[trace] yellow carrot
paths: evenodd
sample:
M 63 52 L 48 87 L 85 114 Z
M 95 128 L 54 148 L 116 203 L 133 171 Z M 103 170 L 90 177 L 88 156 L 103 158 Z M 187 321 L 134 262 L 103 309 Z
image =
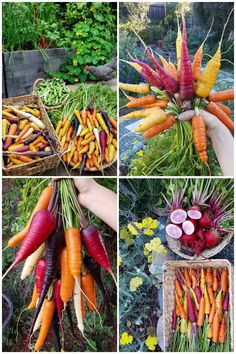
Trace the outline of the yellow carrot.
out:
M 166 113 L 161 109 L 156 109 L 156 111 L 152 113 L 146 118 L 141 122 L 141 124 L 136 127 L 135 132 L 141 132 L 145 131 L 158 124 L 162 122 L 166 119 Z
M 141 118 L 145 118 L 149 116 L 151 113 L 156 111 L 157 109 L 157 107 L 151 107 L 153 108 L 149 108 L 138 110 L 136 110 L 125 115 L 126 116 L 119 117 L 122 118 L 129 119 L 133 119 L 137 118 L 137 119 Z
M 59 120 L 56 128 L 56 134 L 58 135 L 62 125 L 62 120 Z
M 133 84 L 119 83 L 119 88 L 125 90 L 125 91 L 129 91 L 131 92 L 143 94 L 151 92 L 150 91 L 150 85 L 148 84 L 143 83 L 141 84 L 136 84 L 138 85 Z

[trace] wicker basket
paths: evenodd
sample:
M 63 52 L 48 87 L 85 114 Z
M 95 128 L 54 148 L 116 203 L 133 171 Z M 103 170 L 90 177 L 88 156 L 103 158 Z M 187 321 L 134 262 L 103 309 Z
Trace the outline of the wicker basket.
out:
M 234 232 L 229 232 L 216 247 L 202 251 L 200 256 L 195 255 L 191 256 L 186 254 L 181 251 L 181 243 L 179 239 L 177 239 L 173 238 L 166 234 L 166 239 L 168 243 L 169 248 L 175 253 L 182 257 L 182 258 L 191 260 L 198 259 L 207 259 L 212 257 L 217 254 L 226 246 L 227 246 L 233 236 Z M 168 224 L 170 220 L 168 218 L 167 223 Z
M 68 98 L 69 92 L 70 91 L 68 88 L 68 95 L 66 95 L 64 99 L 61 103 L 62 104 L 60 104 L 56 106 L 48 106 L 44 104 L 45 109 L 48 110 L 54 110 L 63 108 L 63 107 L 65 104 Z M 36 88 L 38 84 L 45 81 L 44 79 L 40 78 L 39 78 L 34 82 L 32 94 L 38 96 L 36 92 Z
M 26 176 L 40 174 L 47 170 L 52 169 L 57 167 L 60 161 L 59 157 L 54 153 L 53 155 L 42 158 L 42 159 L 20 165 L 16 167 L 8 169 L 4 167 L 4 162 L 3 165 L 3 175 L 8 176 Z M 59 156 L 62 152 L 62 148 L 51 122 L 48 117 L 43 104 L 41 100 L 38 96 L 32 95 L 23 96 L 5 99 L 3 101 L 3 105 L 22 105 L 37 106 L 41 112 L 41 116 L 42 120 L 45 124 L 49 134 L 54 143 L 54 147 Z
M 224 259 L 215 259 L 217 260 L 193 261 L 171 261 L 165 262 L 164 267 L 163 291 L 164 307 L 164 337 L 165 351 L 167 351 L 169 346 L 171 342 L 172 334 L 172 313 L 175 306 L 175 288 L 174 284 L 175 274 L 176 269 L 186 267 L 190 267 L 194 268 L 201 267 L 207 267 L 228 268 L 229 274 L 229 282 L 230 304 L 229 302 L 230 310 L 231 334 L 231 346 L 233 350 L 234 329 L 233 326 L 234 325 L 233 318 L 233 278 L 231 270 L 231 266 L 229 261 Z

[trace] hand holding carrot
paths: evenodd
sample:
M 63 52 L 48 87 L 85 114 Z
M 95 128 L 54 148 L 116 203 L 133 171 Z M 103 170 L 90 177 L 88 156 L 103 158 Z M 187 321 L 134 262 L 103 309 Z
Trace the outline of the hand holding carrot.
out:
M 233 175 L 234 171 L 234 139 L 228 128 L 216 117 L 212 114 L 204 110 L 199 110 L 199 113 L 203 118 L 205 122 L 207 130 L 207 135 L 210 137 L 212 144 L 214 150 L 224 175 L 229 176 Z M 178 117 L 179 120 L 188 120 L 192 119 L 195 115 L 195 110 L 190 110 L 183 113 L 181 113 Z

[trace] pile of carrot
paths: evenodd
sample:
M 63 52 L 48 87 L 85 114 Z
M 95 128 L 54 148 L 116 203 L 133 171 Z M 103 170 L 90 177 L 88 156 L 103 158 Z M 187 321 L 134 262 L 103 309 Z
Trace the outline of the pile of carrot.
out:
M 168 351 L 179 352 L 188 352 L 195 351 L 206 352 L 231 351 L 230 316 L 230 309 L 229 305 L 230 301 L 229 283 L 230 281 L 228 268 L 218 268 L 209 266 L 207 267 L 190 267 L 178 268 L 176 271 L 176 276 L 174 280 L 175 296 L 175 305 L 172 316 L 172 328 L 169 329 L 173 331 L 172 342 Z
M 97 228 L 93 225 L 89 225 L 78 202 L 77 195 L 73 182 L 69 179 L 53 182 L 43 190 L 39 199 L 25 228 L 10 239 L 7 247 L 15 247 L 21 244 L 14 261 L 3 276 L 3 278 L 19 263 L 26 260 L 21 275 L 22 281 L 30 276 L 34 278 L 34 286 L 32 290 L 32 298 L 25 310 L 34 311 L 32 321 L 25 345 L 26 352 L 33 335 L 39 330 L 33 350 L 38 351 L 43 347 L 48 335 L 50 327 L 53 326 L 55 333 L 59 333 L 57 337 L 57 347 L 58 351 L 64 350 L 64 332 L 63 323 L 64 317 L 67 313 L 71 327 L 72 334 L 82 343 L 84 350 L 86 349 L 86 333 L 84 329 L 84 320 L 88 311 L 100 315 L 97 300 L 97 288 L 99 288 L 104 299 L 108 320 L 115 329 L 109 300 L 103 278 L 101 274 L 101 268 L 107 270 L 115 280 L 102 236 Z M 81 337 L 76 336 L 73 327 L 73 320 L 70 309 L 70 302 L 73 302 L 77 325 L 81 333 Z
M 93 168 L 100 170 L 106 165 L 112 163 L 116 157 L 117 147 L 117 123 L 115 119 L 107 114 L 105 111 L 99 112 L 91 105 L 84 110 L 75 110 L 70 120 L 66 115 L 63 120 L 59 120 L 56 128 L 56 132 L 63 148 L 63 152 L 62 157 L 63 161 L 72 167 L 72 169 L 80 169 L 80 175 L 85 168 L 89 170 Z
M 21 106 L 18 105 L 10 106 L 3 105 L 2 114 L 2 130 L 3 154 L 5 167 L 9 169 L 49 156 L 53 154 L 53 148 L 52 143 L 45 125 L 42 119 L 40 109 L 36 106 L 23 105 Z
M 128 102 L 124 107 L 133 109 L 133 111 L 119 118 L 130 119 L 142 119 L 141 123 L 136 127 L 135 132 L 143 132 L 143 138 L 151 138 L 166 131 L 182 120 L 192 120 L 193 141 L 201 162 L 208 163 L 207 146 L 206 129 L 204 120 L 199 113 L 199 108 L 204 109 L 214 115 L 216 119 L 220 120 L 229 130 L 234 131 L 234 123 L 230 117 L 231 111 L 223 102 L 234 99 L 234 89 L 215 92 L 214 87 L 219 71 L 221 64 L 221 48 L 223 36 L 228 22 L 227 20 L 224 27 L 219 45 L 215 54 L 208 62 L 203 70 L 201 70 L 202 60 L 204 52 L 204 44 L 209 35 L 210 29 L 205 39 L 197 51 L 191 63 L 187 42 L 187 33 L 184 15 L 182 13 L 182 33 L 178 22 L 178 33 L 176 41 L 176 65 L 159 55 L 159 61 L 157 60 L 152 51 L 148 48 L 140 37 L 135 33 L 144 46 L 145 52 L 152 63 L 152 67 L 138 59 L 134 58 L 130 55 L 131 61 L 123 61 L 133 67 L 147 83 L 135 84 L 120 83 L 119 88 L 123 91 L 127 91 L 142 95 L 142 96 L 135 97 L 126 95 Z M 195 110 L 195 117 L 189 115 L 188 110 Z M 228 18 L 232 15 L 232 10 Z

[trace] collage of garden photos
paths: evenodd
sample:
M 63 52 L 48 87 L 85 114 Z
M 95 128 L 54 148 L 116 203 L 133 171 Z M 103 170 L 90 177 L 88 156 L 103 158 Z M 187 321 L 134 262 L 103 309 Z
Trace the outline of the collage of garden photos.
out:
M 92 353 L 179 352 L 235 352 L 235 285 L 234 204 L 235 190 L 234 155 L 234 2 L 226 1 L 155 1 L 38 1 L 32 2 L 1 1 L 2 98 L 2 158 L 1 179 L 2 271 L 1 290 L 2 329 L 1 336 L 2 352 L 88 352 Z

